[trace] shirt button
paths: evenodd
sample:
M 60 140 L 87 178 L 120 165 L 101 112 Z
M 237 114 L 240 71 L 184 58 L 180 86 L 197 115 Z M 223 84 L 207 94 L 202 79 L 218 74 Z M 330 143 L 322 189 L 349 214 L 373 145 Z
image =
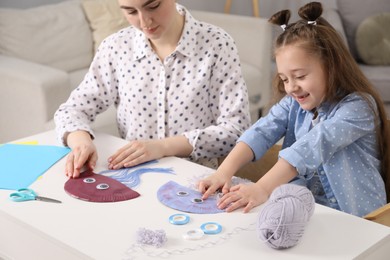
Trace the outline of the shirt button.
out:
M 324 171 L 320 171 L 320 174 L 323 175 L 326 173 Z
M 333 204 L 334 202 L 335 204 L 336 200 L 335 198 L 331 198 L 330 200 Z

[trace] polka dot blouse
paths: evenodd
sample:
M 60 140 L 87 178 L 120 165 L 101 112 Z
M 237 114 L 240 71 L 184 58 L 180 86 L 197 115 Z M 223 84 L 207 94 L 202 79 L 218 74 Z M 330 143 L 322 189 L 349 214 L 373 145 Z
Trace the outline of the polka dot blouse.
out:
M 297 169 L 299 175 L 295 182 L 305 184 L 313 192 L 316 202 L 358 216 L 363 216 L 385 204 L 386 198 L 384 183 L 380 174 L 380 163 L 376 133 L 375 116 L 367 101 L 357 94 L 350 94 L 336 104 L 323 104 L 318 110 L 318 120 L 313 120 L 313 112 L 303 110 L 295 100 L 290 97 L 286 97 L 273 107 L 267 116 L 259 120 L 248 130 L 242 136 L 239 140 L 249 145 L 254 152 L 256 159 L 260 158 L 266 150 L 284 136 L 283 148 L 278 155 L 287 161 Z M 310 184 L 314 178 L 318 178 L 319 182 L 314 181 L 314 185 Z
M 99 47 L 88 72 L 82 82 L 71 94 L 66 103 L 62 104 L 55 114 L 56 129 L 62 142 L 65 134 L 77 130 L 85 130 L 93 134 L 90 124 L 94 121 L 96 116 L 113 104 L 117 109 L 117 122 L 119 133 L 126 140 L 159 139 L 183 134 L 194 148 L 189 159 L 216 158 L 226 155 L 233 147 L 238 138 L 250 125 L 248 97 L 246 86 L 242 76 L 238 52 L 232 38 L 220 28 L 195 20 L 186 9 L 177 4 L 180 13 L 185 16 L 185 23 L 182 35 L 175 51 L 161 61 L 142 32 L 130 26 L 106 38 Z

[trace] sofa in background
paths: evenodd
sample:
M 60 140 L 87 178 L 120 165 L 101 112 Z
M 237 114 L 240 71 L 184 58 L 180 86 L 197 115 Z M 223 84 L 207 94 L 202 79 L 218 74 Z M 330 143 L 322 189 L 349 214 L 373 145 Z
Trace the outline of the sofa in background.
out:
M 0 111 L 0 143 L 9 141 L 54 128 L 52 117 L 59 105 L 67 99 L 70 93 L 81 81 L 86 73 L 93 56 L 95 48 L 103 38 L 124 26 L 128 26 L 117 6 L 117 0 L 69 0 L 64 2 L 27 9 L 18 9 L 0 8 L 0 90 L 1 94 Z M 235 40 L 239 51 L 244 77 L 248 87 L 252 120 L 256 120 L 260 110 L 264 108 L 270 98 L 271 44 L 272 32 L 267 20 L 252 17 L 195 11 L 191 12 L 193 16 L 201 20 L 215 24 L 225 29 Z M 98 116 L 93 129 L 117 135 L 115 115 L 115 109 L 113 108 Z
M 390 0 L 384 0 L 360 1 L 352 0 L 336 0 L 337 9 L 326 9 L 324 16 L 335 28 L 345 40 L 352 54 L 358 63 L 362 71 L 378 91 L 385 103 L 388 115 L 390 118 Z

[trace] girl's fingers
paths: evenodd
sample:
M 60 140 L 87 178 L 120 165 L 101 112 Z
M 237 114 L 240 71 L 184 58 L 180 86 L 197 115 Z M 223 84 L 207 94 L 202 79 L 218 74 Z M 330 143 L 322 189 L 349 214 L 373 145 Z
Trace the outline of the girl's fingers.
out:
M 203 195 L 202 194 L 202 199 L 207 199 L 210 195 L 214 194 L 219 187 L 216 185 L 212 185 L 206 188 L 205 186 L 205 191 Z
M 250 210 L 254 208 L 255 204 L 255 203 L 251 201 L 250 200 L 244 209 L 244 213 L 248 213 Z
M 232 203 L 233 203 L 239 199 L 238 195 L 236 193 L 230 192 L 229 192 L 222 197 L 217 204 L 218 208 L 223 209 L 225 208 Z

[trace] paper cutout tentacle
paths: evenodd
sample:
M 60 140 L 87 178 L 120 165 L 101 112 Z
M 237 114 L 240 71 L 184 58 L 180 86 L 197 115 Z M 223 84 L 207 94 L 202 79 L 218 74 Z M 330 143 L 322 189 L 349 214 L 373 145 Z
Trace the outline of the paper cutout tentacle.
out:
M 98 173 L 111 178 L 112 178 L 126 185 L 127 187 L 132 188 L 137 187 L 140 183 L 140 175 L 144 174 L 145 173 L 163 173 L 174 174 L 174 171 L 170 168 L 142 168 L 136 169 L 134 170 L 132 166 L 131 168 L 125 168 L 117 170 L 108 170 Z

